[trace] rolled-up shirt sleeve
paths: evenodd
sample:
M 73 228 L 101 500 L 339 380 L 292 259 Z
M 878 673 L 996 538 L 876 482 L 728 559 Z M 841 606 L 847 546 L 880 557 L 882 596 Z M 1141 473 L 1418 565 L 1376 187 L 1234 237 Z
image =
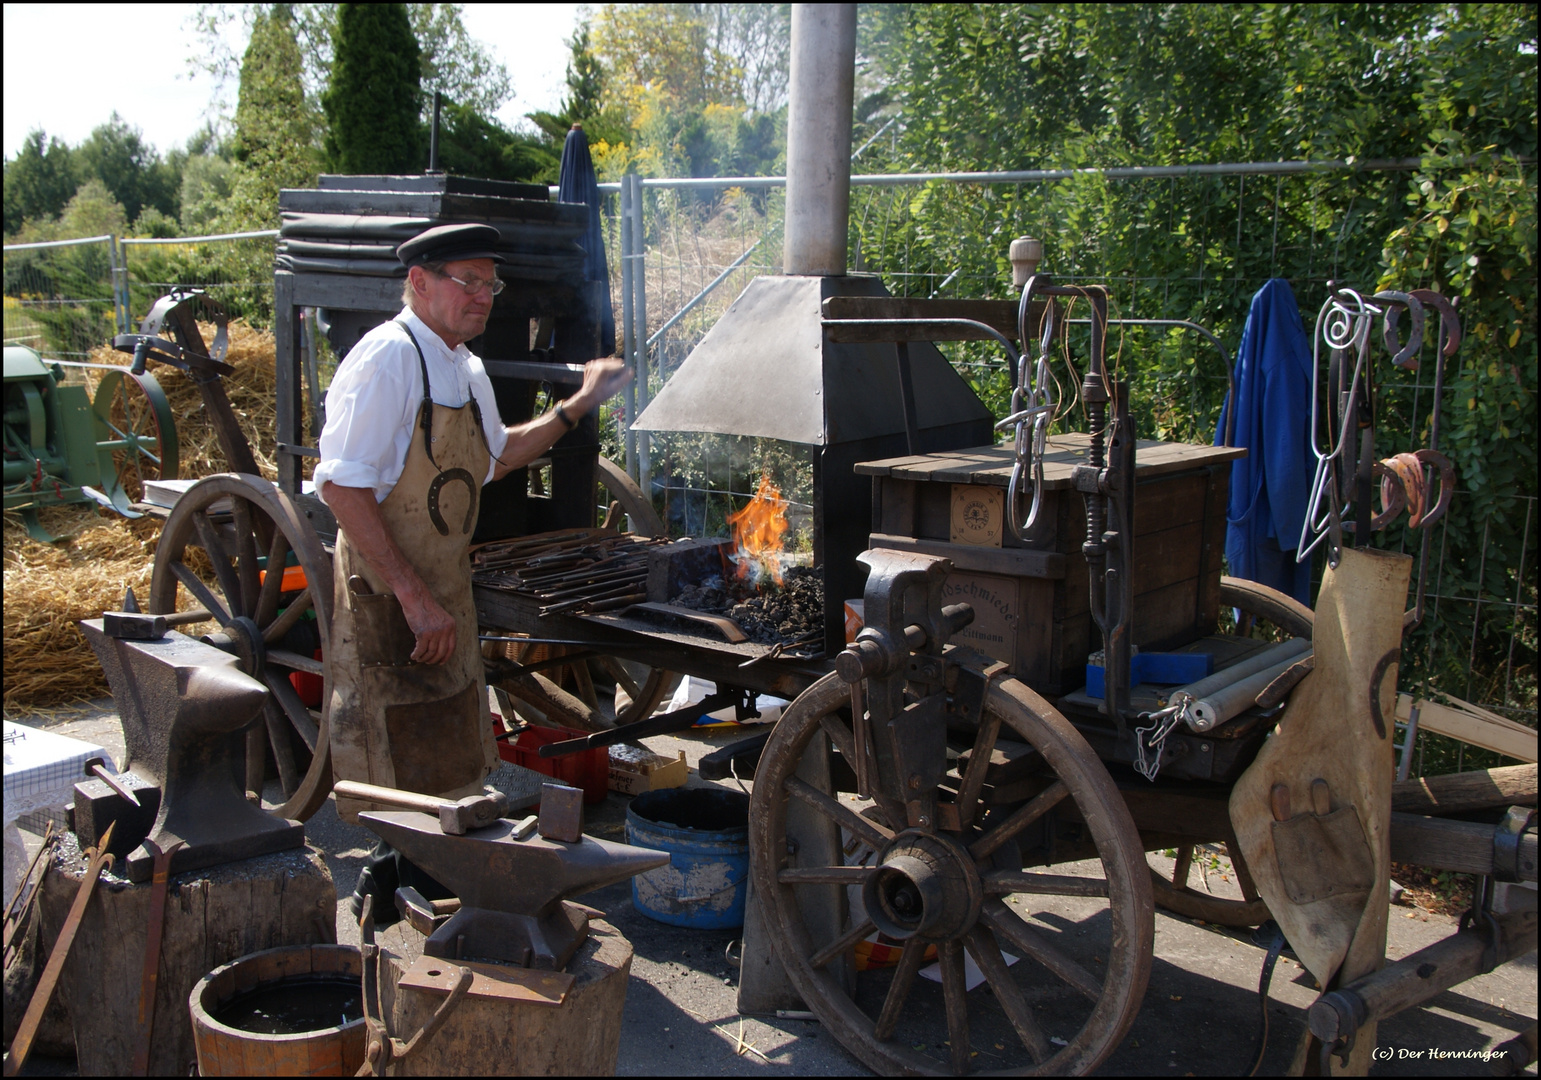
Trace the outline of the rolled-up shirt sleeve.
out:
M 348 487 L 373 489 L 378 501 L 383 501 L 400 476 L 400 466 L 415 425 L 414 407 L 420 402 L 413 401 L 399 364 L 388 363 L 394 350 L 386 349 L 369 356 L 350 355 L 329 390 L 326 403 L 326 421 L 320 439 L 320 461 L 313 478 L 317 493 L 325 500 L 325 484 L 329 482 Z

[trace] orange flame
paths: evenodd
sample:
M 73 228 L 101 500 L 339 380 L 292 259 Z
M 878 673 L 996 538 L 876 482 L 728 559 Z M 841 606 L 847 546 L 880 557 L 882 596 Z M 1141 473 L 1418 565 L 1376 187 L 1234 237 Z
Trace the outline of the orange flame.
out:
M 737 575 L 741 579 L 749 577 L 754 566 L 769 574 L 779 586 L 782 582 L 781 559 L 783 535 L 788 527 L 785 515 L 787 502 L 767 475 L 762 475 L 756 495 L 742 510 L 728 515 L 727 522 L 732 526 L 735 544 L 739 553 Z

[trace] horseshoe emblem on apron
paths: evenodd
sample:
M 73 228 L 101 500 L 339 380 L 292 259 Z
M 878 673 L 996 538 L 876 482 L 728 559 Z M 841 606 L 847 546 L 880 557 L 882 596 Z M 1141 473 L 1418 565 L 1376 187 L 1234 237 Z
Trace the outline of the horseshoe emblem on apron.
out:
M 473 478 L 469 472 L 462 468 L 452 468 L 440 472 L 431 483 L 426 498 L 430 519 L 439 533 L 448 536 L 449 528 L 442 515 L 439 504 L 441 489 L 449 482 L 459 480 L 465 484 L 471 496 L 461 531 L 464 535 L 470 532 L 475 519 L 477 506 L 476 491 Z

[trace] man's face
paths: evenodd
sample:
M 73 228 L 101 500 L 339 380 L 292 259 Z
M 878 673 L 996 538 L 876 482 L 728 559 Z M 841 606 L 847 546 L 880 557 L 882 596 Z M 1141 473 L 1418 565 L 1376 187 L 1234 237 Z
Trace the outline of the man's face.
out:
M 423 268 L 425 289 L 418 292 L 418 298 L 424 302 L 418 312 L 452 347 L 476 337 L 484 331 L 493 306 L 493 296 L 489 285 L 495 279 L 496 269 L 493 259 L 483 258 L 446 263 L 442 275 Z M 451 278 L 484 283 L 475 294 L 468 294 L 463 287 Z

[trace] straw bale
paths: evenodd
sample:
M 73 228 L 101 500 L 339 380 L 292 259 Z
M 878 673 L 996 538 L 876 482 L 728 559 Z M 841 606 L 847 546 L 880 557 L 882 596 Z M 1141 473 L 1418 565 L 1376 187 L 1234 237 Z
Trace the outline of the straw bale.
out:
M 42 524 L 56 535 L 69 537 L 57 544 L 41 544 L 29 538 L 17 514 L 4 515 L 4 706 L 6 713 L 74 704 L 102 697 L 110 693 L 98 662 L 76 624 L 122 606 L 125 589 L 131 586 L 142 603 L 147 602 L 161 520 L 150 517 L 129 521 L 89 504 L 41 510 Z M 230 346 L 225 360 L 237 370 L 222 381 L 264 477 L 276 478 L 276 401 L 274 337 L 237 320 L 229 326 Z M 206 415 L 197 386 L 183 373 L 164 365 L 151 365 L 172 407 L 181 448 L 180 477 L 201 477 L 230 469 Z M 104 345 L 92 351 L 91 362 L 125 367 L 131 358 Z M 213 340 L 215 327 L 201 324 L 206 343 Z M 84 369 L 93 393 L 98 372 Z M 190 560 L 210 582 L 213 573 Z
M 73 533 L 73 537 L 55 544 L 41 544 L 29 538 L 16 515 L 4 516 L 4 708 L 8 715 L 17 710 L 70 704 L 100 698 L 110 693 L 100 666 L 78 627 L 79 620 L 99 617 L 103 611 L 121 609 L 125 589 L 131 586 L 142 601 L 148 595 L 157 525 L 144 520 L 131 522 L 98 513 L 94 507 L 74 506 L 41 511 L 42 524 L 57 535 Z

